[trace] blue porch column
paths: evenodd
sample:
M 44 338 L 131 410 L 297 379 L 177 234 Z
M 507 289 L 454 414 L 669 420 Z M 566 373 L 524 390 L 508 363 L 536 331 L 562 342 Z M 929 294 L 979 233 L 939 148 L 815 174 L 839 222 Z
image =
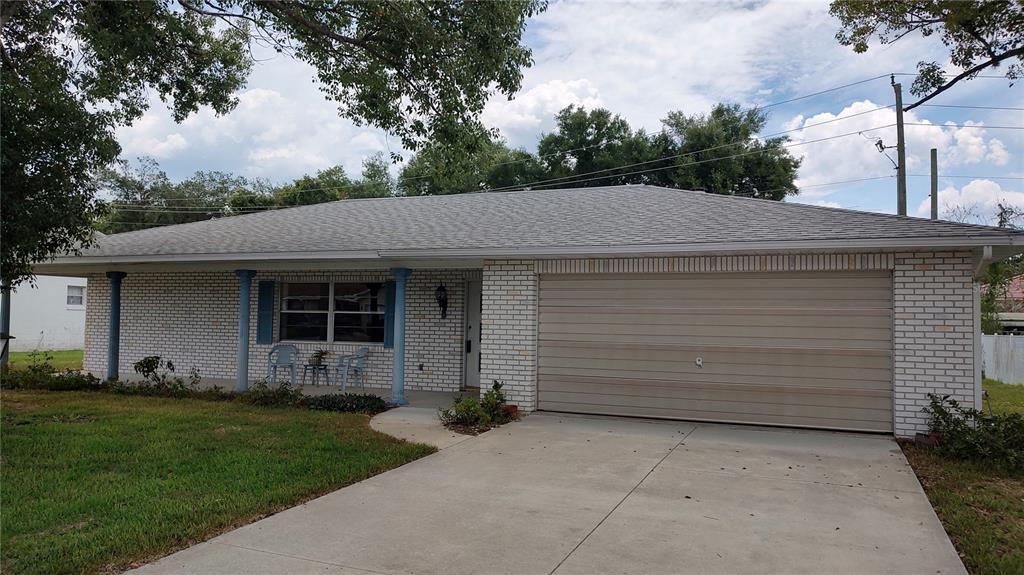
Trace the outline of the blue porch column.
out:
M 120 330 L 121 284 L 126 272 L 110 271 L 105 274 L 110 282 L 110 290 L 108 338 L 107 380 L 116 380 L 119 376 L 119 354 Z
M 236 384 L 235 391 L 242 394 L 248 390 L 249 353 L 251 297 L 251 283 L 256 272 L 252 270 L 236 270 L 236 274 L 239 280 L 239 306 L 238 329 L 238 343 L 236 377 Z
M 411 274 L 411 270 L 407 268 L 392 268 L 391 272 L 395 279 L 394 328 L 392 395 L 392 403 L 396 405 L 403 405 L 407 404 L 404 394 L 405 340 L 405 307 L 407 280 Z
M 10 336 L 11 290 L 9 286 L 5 284 L 0 286 L 0 346 L 2 346 L 2 350 L 0 350 L 0 374 L 6 375 L 9 359 Z

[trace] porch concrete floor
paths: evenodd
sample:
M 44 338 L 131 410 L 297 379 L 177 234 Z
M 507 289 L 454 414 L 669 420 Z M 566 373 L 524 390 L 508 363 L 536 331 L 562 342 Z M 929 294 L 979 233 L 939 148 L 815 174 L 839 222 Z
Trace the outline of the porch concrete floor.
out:
M 966 574 L 965 570 L 900 450 L 891 437 L 737 426 L 534 414 L 520 421 L 467 440 L 419 460 L 194 546 L 138 570 L 139 574 L 233 573 L 432 574 L 515 574 L 666 573 L 743 574 L 897 573 Z

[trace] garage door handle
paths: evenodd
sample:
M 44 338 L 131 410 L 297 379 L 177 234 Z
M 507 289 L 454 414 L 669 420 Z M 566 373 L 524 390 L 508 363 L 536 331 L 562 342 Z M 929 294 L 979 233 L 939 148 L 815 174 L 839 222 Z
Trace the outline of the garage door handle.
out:
M 701 357 L 697 357 L 695 361 L 695 363 L 698 368 L 702 368 L 703 366 L 703 358 Z

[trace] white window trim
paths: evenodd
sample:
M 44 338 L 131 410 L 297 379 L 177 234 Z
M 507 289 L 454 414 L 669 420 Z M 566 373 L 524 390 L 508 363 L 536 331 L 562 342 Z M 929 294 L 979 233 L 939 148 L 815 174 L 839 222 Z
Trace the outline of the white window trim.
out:
M 86 286 L 70 285 L 66 285 L 65 298 L 66 309 L 71 310 L 84 310 L 86 306 L 87 291 Z M 68 303 L 68 298 L 72 296 L 70 292 L 71 288 L 81 288 L 82 292 L 81 291 L 82 304 L 74 304 Z
M 357 345 L 365 347 L 384 346 L 384 342 L 374 342 L 343 340 L 334 340 L 334 322 L 336 313 L 344 313 L 354 315 L 370 315 L 375 313 L 384 317 L 387 312 L 355 312 L 335 311 L 335 284 L 362 284 L 379 283 L 370 281 L 331 281 L 327 282 L 307 281 L 286 281 L 281 283 L 281 294 L 278 304 L 278 310 L 276 336 L 279 343 L 308 344 L 326 344 Z M 286 339 L 281 336 L 280 314 L 286 313 L 298 314 L 303 313 L 328 313 L 327 332 L 327 340 L 301 340 Z M 328 310 L 286 310 L 284 304 L 286 288 L 287 284 L 322 284 L 328 282 Z M 383 282 L 378 282 L 382 284 L 381 291 L 383 291 Z

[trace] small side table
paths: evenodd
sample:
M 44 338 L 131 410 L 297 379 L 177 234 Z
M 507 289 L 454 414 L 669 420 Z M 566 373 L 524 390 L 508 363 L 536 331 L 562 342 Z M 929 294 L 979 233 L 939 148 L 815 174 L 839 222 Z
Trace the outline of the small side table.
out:
M 307 376 L 312 371 L 313 385 L 315 386 L 319 386 L 319 375 L 322 373 L 325 379 L 326 385 L 330 386 L 330 375 L 328 365 L 322 363 L 320 364 L 307 364 L 303 366 L 302 385 L 305 385 Z

